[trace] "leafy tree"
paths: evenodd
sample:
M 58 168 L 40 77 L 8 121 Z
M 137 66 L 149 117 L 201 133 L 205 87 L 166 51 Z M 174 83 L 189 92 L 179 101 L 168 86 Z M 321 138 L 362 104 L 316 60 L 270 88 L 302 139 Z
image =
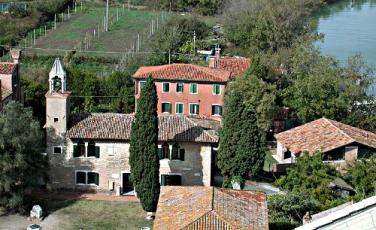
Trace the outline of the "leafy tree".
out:
M 24 199 L 24 194 L 26 189 L 39 185 L 42 181 L 46 179 L 46 174 L 48 170 L 48 163 L 47 158 L 42 155 L 44 149 L 43 140 L 43 135 L 38 122 L 34 121 L 32 117 L 32 111 L 28 108 L 24 108 L 21 104 L 14 102 L 10 102 L 5 107 L 3 111 L 0 115 L 0 206 L 10 209 L 21 209 Z
M 152 212 L 156 210 L 160 191 L 159 176 L 158 142 L 158 128 L 157 105 L 157 99 L 156 88 L 152 79 L 148 78 L 142 89 L 140 97 L 138 101 L 137 111 L 135 117 L 132 127 L 130 142 L 130 163 L 132 176 L 135 186 L 136 191 L 140 199 L 142 206 L 145 211 Z
M 297 158 L 297 161 L 294 165 L 287 169 L 287 175 L 281 177 L 276 181 L 276 185 L 280 186 L 289 191 L 294 192 L 301 192 L 306 193 L 310 195 L 316 200 L 320 202 L 320 208 L 325 209 L 331 207 L 335 205 L 339 202 L 337 195 L 329 188 L 329 183 L 333 180 L 335 176 L 338 176 L 335 168 L 331 165 L 322 163 L 322 153 L 316 153 L 311 157 L 306 151 L 303 155 Z
M 292 229 L 302 224 L 302 220 L 306 212 L 315 213 L 319 211 L 320 204 L 310 195 L 306 193 L 293 192 L 289 192 L 285 194 L 277 194 L 268 196 L 268 205 L 269 217 L 270 229 Z
M 282 95 L 284 99 L 284 104 L 295 110 L 300 122 L 305 123 L 324 116 L 328 118 L 344 122 L 353 125 L 364 124 L 359 128 L 374 127 L 373 121 L 376 119 L 374 111 L 373 98 L 368 95 L 370 87 L 374 81 L 371 70 L 365 64 L 363 60 L 360 56 L 355 56 L 350 58 L 346 66 L 340 66 L 337 60 L 328 56 L 322 56 L 319 50 L 311 44 L 304 44 L 297 47 L 290 60 L 290 70 L 287 75 L 290 82 L 287 87 L 283 90 Z
M 218 165 L 225 180 L 223 185 L 228 186 L 232 178 L 236 176 L 240 176 L 245 180 L 249 174 L 255 175 L 261 170 L 265 155 L 262 135 L 257 125 L 257 120 L 255 112 L 251 108 L 246 108 L 243 104 L 243 99 L 239 92 L 232 90 L 225 96 L 225 105 L 223 127 L 220 133 L 220 140 L 218 154 Z
M 352 165 L 348 168 L 348 172 L 349 180 L 356 190 L 356 199 L 363 199 L 372 196 L 376 195 L 376 183 L 374 179 L 376 176 L 376 157 L 374 156 L 369 159 L 364 159 L 357 161 L 352 162 Z
M 231 84 L 229 88 L 237 91 L 241 93 L 243 100 L 243 104 L 249 109 L 254 109 L 256 113 L 257 117 L 257 125 L 261 130 L 266 131 L 270 128 L 275 113 L 276 103 L 275 105 L 276 95 L 276 87 L 260 79 L 251 72 L 255 70 L 250 69 L 245 75 L 237 78 Z
M 116 94 L 121 98 L 115 99 L 112 103 L 112 107 L 114 112 L 121 113 L 130 113 L 134 112 L 134 83 L 132 79 L 130 74 L 121 72 L 115 72 L 114 74 L 110 75 L 106 82 L 106 94 L 111 96 Z
M 286 47 L 290 47 L 297 38 L 306 33 L 311 31 L 309 20 L 310 13 L 321 5 L 322 1 L 306 0 L 299 1 L 291 0 L 256 0 L 254 1 L 240 0 L 230 1 L 229 5 L 225 7 L 224 14 L 224 19 L 223 23 L 227 40 L 243 48 L 245 48 L 253 54 L 269 50 L 276 51 L 281 48 Z

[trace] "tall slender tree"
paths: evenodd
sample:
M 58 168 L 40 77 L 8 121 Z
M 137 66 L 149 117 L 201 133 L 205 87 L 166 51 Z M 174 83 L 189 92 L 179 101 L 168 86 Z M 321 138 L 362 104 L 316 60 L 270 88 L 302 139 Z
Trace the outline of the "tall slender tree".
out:
M 239 176 L 245 179 L 250 175 L 256 175 L 261 170 L 265 155 L 264 139 L 261 131 L 257 124 L 257 117 L 255 111 L 251 108 L 246 108 L 244 104 L 242 95 L 237 90 L 232 90 L 226 95 L 225 102 L 225 109 L 223 127 L 220 133 L 220 139 L 218 155 L 218 165 L 224 178 L 224 186 L 229 186 L 230 182 L 235 176 Z
M 158 138 L 158 128 L 157 105 L 157 99 L 156 88 L 152 79 L 149 77 L 143 86 L 141 92 L 138 102 L 136 114 L 132 126 L 130 142 L 130 159 L 131 173 L 137 194 L 140 199 L 143 209 L 148 212 L 155 212 L 158 201 L 160 189 L 159 178 Z

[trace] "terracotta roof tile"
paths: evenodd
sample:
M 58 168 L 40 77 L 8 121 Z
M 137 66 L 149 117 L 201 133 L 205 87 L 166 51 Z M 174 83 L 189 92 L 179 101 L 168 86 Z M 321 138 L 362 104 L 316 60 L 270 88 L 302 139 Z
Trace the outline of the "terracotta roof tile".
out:
M 251 59 L 247 58 L 235 57 L 223 57 L 219 59 L 219 63 L 218 64 L 217 69 L 225 70 L 231 72 L 233 78 L 234 77 L 241 75 L 249 68 L 251 63 Z M 210 61 L 211 62 L 215 61 L 214 60 L 213 57 Z
M 325 152 L 356 142 L 376 149 L 376 134 L 357 128 L 335 121 L 324 118 L 319 119 L 300 126 L 275 135 L 276 140 L 281 143 L 292 152 L 296 153 L 306 151 L 310 152 L 311 155 L 317 151 Z
M 131 130 L 131 126 L 134 119 L 134 114 L 97 113 L 93 113 L 91 114 L 84 114 L 72 115 L 70 122 L 70 127 L 67 133 L 67 137 L 72 138 L 96 139 L 117 140 L 129 140 Z M 159 141 L 186 141 L 191 142 L 214 143 L 218 142 L 218 137 L 209 132 L 193 121 L 189 117 L 181 115 L 164 115 L 159 117 Z
M 207 229 L 219 230 L 220 229 L 268 229 L 268 221 L 266 200 L 266 196 L 264 193 L 249 191 L 238 191 L 208 187 L 188 187 L 178 186 L 174 187 L 168 186 L 162 186 L 156 216 L 154 223 L 153 229 L 157 230 L 188 229 L 202 230 Z M 205 226 L 202 222 L 206 222 Z
M 10 63 L 0 63 L 0 74 L 12 74 L 16 66 L 16 64 Z
M 134 78 L 143 79 L 149 77 L 150 74 L 153 79 L 166 80 L 181 80 L 194 81 L 217 82 L 226 82 L 230 79 L 231 73 L 227 71 L 209 68 L 195 65 L 191 64 L 173 64 L 169 65 L 153 66 L 148 66 L 140 67 L 137 71 L 133 76 Z

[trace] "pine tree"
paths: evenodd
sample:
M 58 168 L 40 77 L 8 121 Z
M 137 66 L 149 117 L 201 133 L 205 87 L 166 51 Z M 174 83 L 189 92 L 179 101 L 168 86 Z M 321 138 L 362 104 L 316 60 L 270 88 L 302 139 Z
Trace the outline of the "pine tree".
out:
M 24 191 L 28 188 L 40 185 L 40 182 L 47 179 L 48 163 L 47 158 L 42 155 L 44 149 L 43 138 L 43 134 L 38 122 L 33 120 L 31 109 L 25 108 L 20 104 L 16 102 L 9 102 L 0 115 L 0 206 L 13 210 L 18 209 L 22 209 L 24 198 Z
M 231 90 L 229 94 L 226 94 L 223 127 L 220 133 L 220 140 L 218 154 L 218 165 L 224 178 L 224 186 L 229 186 L 231 179 L 235 176 L 240 176 L 245 180 L 249 174 L 256 175 L 261 170 L 265 156 L 264 141 L 261 130 L 258 128 L 256 114 L 253 109 L 245 108 L 241 94 L 235 90 Z
M 143 86 L 140 97 L 138 101 L 137 111 L 132 126 L 130 142 L 130 159 L 131 173 L 137 194 L 139 196 L 143 209 L 148 212 L 155 212 L 158 201 L 160 189 L 159 178 L 158 138 L 158 128 L 157 105 L 157 101 L 156 88 L 152 79 L 150 77 Z

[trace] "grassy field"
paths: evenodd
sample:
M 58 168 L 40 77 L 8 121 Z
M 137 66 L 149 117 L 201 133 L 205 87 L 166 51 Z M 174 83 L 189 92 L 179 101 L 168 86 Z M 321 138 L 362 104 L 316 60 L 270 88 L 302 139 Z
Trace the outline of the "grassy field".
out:
M 50 30 L 44 38 L 44 36 L 39 38 L 35 47 L 40 48 L 47 48 L 70 49 L 76 47 L 82 41 L 83 41 L 87 32 L 93 35 L 93 30 L 96 29 L 96 35 L 98 35 L 98 26 L 100 27 L 99 38 L 97 36 L 92 42 L 91 48 L 88 50 L 98 51 L 117 52 L 126 51 L 127 48 L 130 48 L 131 42 L 135 43 L 138 32 L 143 38 L 148 32 L 151 21 L 159 16 L 159 22 L 161 19 L 161 13 L 148 11 L 132 10 L 131 11 L 119 9 L 119 21 L 116 21 L 117 9 L 110 9 L 110 18 L 113 18 L 114 23 L 109 27 L 109 31 L 104 33 L 103 31 L 103 20 L 105 12 L 105 7 L 90 7 L 86 12 L 75 15 L 73 15 L 69 21 L 59 24 L 57 30 Z
M 49 229 L 76 230 L 81 228 L 93 230 L 112 229 L 116 230 L 117 229 L 137 230 L 142 227 L 151 226 L 152 223 L 145 219 L 146 214 L 142 209 L 140 203 L 132 203 L 100 201 L 87 201 L 83 200 L 75 201 L 57 201 L 54 200 L 46 202 L 48 207 L 41 205 L 47 212 L 47 216 L 43 221 L 38 223 L 45 229 Z M 25 216 L 13 215 L 5 215 L 0 211 L 0 229 L 9 229 L 3 227 L 12 226 L 11 229 L 22 229 L 21 227 L 32 223 L 27 221 Z

